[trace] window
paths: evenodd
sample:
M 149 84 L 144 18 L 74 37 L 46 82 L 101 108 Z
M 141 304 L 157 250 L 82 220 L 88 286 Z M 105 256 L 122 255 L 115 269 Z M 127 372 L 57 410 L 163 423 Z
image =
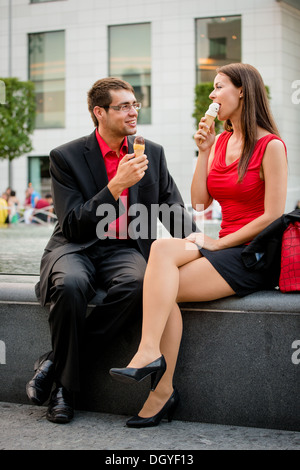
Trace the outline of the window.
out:
M 43 197 L 48 193 L 51 193 L 50 177 L 49 168 L 49 156 L 43 156 L 41 157 L 28 157 L 28 181 L 31 182 L 35 190 Z
M 29 35 L 29 79 L 35 83 L 37 105 L 36 128 L 59 128 L 64 127 L 65 123 L 65 35 L 64 31 L 55 31 L 57 32 L 35 33 Z
M 228 16 L 226 17 L 203 18 L 196 20 L 196 65 L 197 83 L 213 81 L 215 74 L 215 69 L 223 65 L 235 62 L 241 62 L 241 16 Z
M 134 88 L 137 101 L 142 102 L 142 108 L 139 112 L 138 122 L 141 124 L 147 124 L 151 123 L 151 28 L 149 22 L 142 24 L 138 24 L 111 26 L 109 28 L 109 75 L 121 78 L 131 84 Z
M 224 37 L 226 38 L 215 38 L 209 39 L 209 58 L 214 59 L 226 59 L 226 39 L 228 38 Z
M 62 1 L 60 0 L 30 0 L 30 3 L 43 3 L 47 2 Z

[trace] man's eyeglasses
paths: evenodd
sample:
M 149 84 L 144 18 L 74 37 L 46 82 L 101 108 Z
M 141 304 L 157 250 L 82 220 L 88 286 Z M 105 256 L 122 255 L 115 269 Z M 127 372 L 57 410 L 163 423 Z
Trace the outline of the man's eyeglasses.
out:
M 131 104 L 124 104 L 116 106 L 103 106 L 103 108 L 108 109 L 110 108 L 115 110 L 118 111 L 128 112 L 131 108 L 132 107 L 137 111 L 141 109 L 142 105 L 141 103 L 135 103 Z

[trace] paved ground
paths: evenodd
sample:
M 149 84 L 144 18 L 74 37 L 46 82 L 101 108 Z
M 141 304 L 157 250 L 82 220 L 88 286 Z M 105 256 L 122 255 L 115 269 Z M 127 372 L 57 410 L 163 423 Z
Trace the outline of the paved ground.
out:
M 146 429 L 130 429 L 125 426 L 126 417 L 106 414 L 76 411 L 75 418 L 71 423 L 64 425 L 53 424 L 47 421 L 45 417 L 46 408 L 27 405 L 0 402 L 0 450 L 86 450 L 127 451 L 126 455 L 130 455 L 130 451 L 138 450 L 159 451 L 184 451 L 213 450 L 300 450 L 300 432 L 217 425 L 211 424 L 174 421 L 172 423 L 162 422 L 158 427 Z M 122 453 L 109 453 L 110 456 L 122 455 Z

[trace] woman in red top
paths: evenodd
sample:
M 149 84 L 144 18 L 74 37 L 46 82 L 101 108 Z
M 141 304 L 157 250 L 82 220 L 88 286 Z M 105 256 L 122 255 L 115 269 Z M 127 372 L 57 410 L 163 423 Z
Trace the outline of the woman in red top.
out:
M 112 376 L 124 381 L 140 380 L 149 375 L 153 376 L 152 390 L 139 414 L 128 421 L 127 425 L 133 427 L 156 426 L 166 414 L 170 420 L 178 402 L 178 392 L 173 387 L 173 378 L 182 332 L 182 320 L 178 302 L 197 301 L 208 301 L 236 294 L 241 296 L 263 289 L 276 287 L 268 285 L 268 279 L 258 271 L 248 271 L 241 258 L 241 253 L 246 245 L 268 225 L 283 214 L 285 207 L 287 184 L 287 164 L 286 151 L 270 112 L 264 84 L 259 72 L 251 65 L 236 63 L 219 68 L 210 98 L 220 105 L 218 119 L 225 122 L 225 132 L 215 137 L 214 124 L 208 129 L 205 117 L 201 119 L 195 138 L 199 153 L 191 188 L 192 205 L 196 210 L 200 206 L 202 210 L 208 207 L 215 198 L 222 207 L 221 231 L 217 240 L 201 233 L 193 233 L 186 240 L 176 239 L 160 239 L 153 243 L 144 281 L 143 319 L 142 338 L 137 352 L 126 369 L 111 369 Z

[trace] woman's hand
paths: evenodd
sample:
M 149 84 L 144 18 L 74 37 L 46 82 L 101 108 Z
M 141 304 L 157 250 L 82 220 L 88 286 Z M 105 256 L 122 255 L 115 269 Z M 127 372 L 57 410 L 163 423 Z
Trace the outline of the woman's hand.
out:
M 220 249 L 220 245 L 219 240 L 216 240 L 208 236 L 201 232 L 200 233 L 192 232 L 187 238 L 186 236 L 186 240 L 190 241 L 193 243 L 197 244 L 200 248 L 204 248 L 210 251 L 215 251 Z
M 199 150 L 204 151 L 210 149 L 214 143 L 215 139 L 215 124 L 214 120 L 210 128 L 208 126 L 206 123 L 207 118 L 205 117 L 204 117 L 200 119 L 198 131 L 195 133 L 194 137 L 196 144 L 199 149 Z

